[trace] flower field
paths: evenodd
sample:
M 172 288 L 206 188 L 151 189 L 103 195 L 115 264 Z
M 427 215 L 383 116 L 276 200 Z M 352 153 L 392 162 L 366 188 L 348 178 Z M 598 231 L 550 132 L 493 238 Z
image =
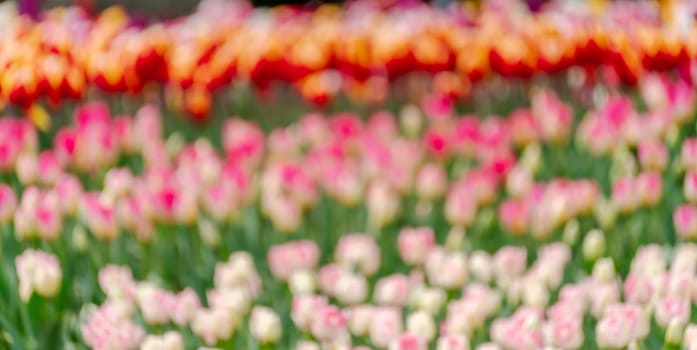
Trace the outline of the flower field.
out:
M 540 12 L 530 12 L 522 2 L 484 1 L 479 7 L 410 5 L 380 6 L 364 0 L 339 7 L 257 9 L 238 1 L 204 1 L 194 14 L 170 22 L 139 24 L 117 7 L 92 15 L 77 7 L 49 10 L 34 22 L 4 4 L 0 12 L 0 98 L 5 108 L 0 123 L 0 349 L 82 349 L 115 350 L 251 349 L 340 350 L 697 349 L 697 121 L 697 6 L 689 2 L 548 3 Z

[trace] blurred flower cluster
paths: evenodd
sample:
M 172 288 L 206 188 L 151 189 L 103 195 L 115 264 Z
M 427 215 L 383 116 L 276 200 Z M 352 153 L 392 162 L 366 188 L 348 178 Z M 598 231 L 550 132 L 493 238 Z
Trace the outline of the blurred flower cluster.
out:
M 120 8 L 112 8 L 92 17 L 78 7 L 59 8 L 44 13 L 37 22 L 18 16 L 12 7 L 6 6 L 3 23 L 0 88 L 4 100 L 26 109 L 43 100 L 55 106 L 66 100 L 81 98 L 94 87 L 107 93 L 140 94 L 150 86 L 163 86 L 182 108 L 197 118 L 205 118 L 211 109 L 213 93 L 237 81 L 248 81 L 264 92 L 275 82 L 284 82 L 293 87 L 309 102 L 323 106 L 341 91 L 357 102 L 382 102 L 400 77 L 422 75 L 438 91 L 453 98 L 467 96 L 471 84 L 490 76 L 528 79 L 540 73 L 556 74 L 574 68 L 588 81 L 605 80 L 635 85 L 646 71 L 676 70 L 692 79 L 697 53 L 697 28 L 694 23 L 695 7 L 691 1 L 674 1 L 663 7 L 663 14 L 654 3 L 613 2 L 600 11 L 590 3 L 553 2 L 537 13 L 530 13 L 521 1 L 487 1 L 476 11 L 467 6 L 433 7 L 424 5 L 394 6 L 386 10 L 375 3 L 361 1 L 343 8 L 327 4 L 312 10 L 282 6 L 269 10 L 253 9 L 247 2 L 203 1 L 195 13 L 169 22 L 144 25 L 133 20 Z

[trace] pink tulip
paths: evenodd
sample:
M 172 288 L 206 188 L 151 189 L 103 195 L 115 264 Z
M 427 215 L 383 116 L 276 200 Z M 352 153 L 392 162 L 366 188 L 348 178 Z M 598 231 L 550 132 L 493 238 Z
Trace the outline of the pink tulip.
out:
M 386 347 L 393 341 L 399 337 L 403 330 L 401 309 L 394 307 L 379 307 L 374 310 L 373 316 L 370 327 L 369 336 L 372 343 L 378 347 Z
M 458 226 L 469 226 L 474 222 L 477 211 L 478 204 L 475 199 L 473 191 L 461 186 L 450 190 L 446 197 L 445 206 L 445 217 L 451 225 Z
M 640 143 L 638 147 L 638 155 L 641 166 L 645 169 L 649 170 L 662 171 L 667 166 L 669 158 L 668 150 L 665 144 L 655 140 L 645 140 Z
M 36 155 L 28 153 L 29 154 L 22 154 L 18 156 L 16 161 L 15 168 L 15 172 L 17 177 L 21 184 L 25 186 L 35 184 L 38 179 L 39 168 L 38 170 L 38 160 Z
M 133 119 L 129 116 L 119 116 L 114 118 L 111 124 L 113 129 L 115 138 L 119 148 L 128 153 L 135 151 L 137 143 L 135 132 L 135 128 Z
M 507 199 L 500 204 L 498 212 L 499 221 L 505 230 L 510 233 L 517 236 L 522 235 L 528 230 L 529 224 L 529 216 L 528 209 L 524 201 L 509 199 Z
M 119 228 L 115 210 L 113 205 L 100 198 L 100 194 L 96 193 L 87 193 L 83 198 L 82 209 L 82 213 L 87 223 L 87 227 L 97 238 L 105 240 L 113 240 L 119 235 Z
M 596 339 L 598 346 L 606 348 L 625 348 L 632 340 L 640 340 L 644 338 L 648 335 L 650 324 L 647 316 L 639 306 L 631 304 L 615 304 L 609 306 L 596 325 Z
M 318 265 L 319 259 L 319 249 L 316 243 L 310 240 L 301 240 L 274 246 L 270 249 L 268 255 L 268 263 L 271 271 L 274 277 L 285 281 L 292 273 L 301 270 L 311 269 Z
M 543 325 L 546 340 L 545 343 L 552 346 L 565 349 L 580 349 L 583 343 L 584 337 L 582 323 L 582 318 L 568 318 L 567 319 L 550 321 Z
M 320 290 L 325 294 L 329 296 L 335 296 L 336 287 L 339 280 L 343 275 L 351 273 L 350 272 L 347 267 L 335 263 L 323 266 L 320 270 L 318 274 L 319 286 Z
M 18 203 L 17 196 L 14 190 L 8 185 L 4 184 L 0 184 L 0 224 L 6 223 L 13 218 L 14 213 L 17 208 Z
M 162 325 L 169 322 L 170 318 L 170 309 L 174 301 L 174 296 L 170 293 L 158 287 L 147 283 L 143 283 L 137 287 L 136 294 L 136 299 L 141 313 L 145 322 L 151 325 Z
M 422 198 L 429 200 L 435 200 L 441 198 L 445 193 L 447 185 L 447 175 L 444 169 L 440 166 L 434 163 L 428 163 L 423 166 L 417 174 L 415 188 L 417 194 Z
M 532 188 L 534 184 L 534 180 L 533 176 L 528 169 L 520 166 L 516 166 L 511 169 L 508 173 L 506 179 L 506 190 L 508 194 L 515 198 L 520 198 L 525 196 Z
M 274 310 L 268 307 L 256 306 L 252 309 L 249 321 L 250 333 L 260 344 L 272 344 L 277 342 L 280 338 L 282 333 L 281 320 Z
M 388 111 L 383 110 L 375 112 L 371 115 L 367 123 L 365 131 L 374 137 L 384 141 L 392 140 L 398 135 L 398 126 L 395 117 Z
M 371 276 L 377 272 L 380 266 L 380 251 L 379 247 L 372 236 L 362 233 L 351 233 L 353 234 L 343 235 L 337 244 L 335 252 L 335 256 L 338 262 L 350 266 L 356 267 L 358 271 L 367 276 Z
M 310 328 L 312 335 L 316 338 L 323 341 L 328 341 L 336 338 L 342 335 L 346 330 L 346 317 L 339 308 L 333 305 L 325 305 L 313 311 L 315 312 L 311 319 Z
M 366 199 L 366 206 L 370 223 L 377 229 L 381 228 L 395 220 L 399 212 L 400 202 L 396 192 L 394 190 L 387 182 L 378 180 L 371 183 L 367 190 Z
M 214 308 L 210 309 L 199 309 L 193 319 L 191 325 L 191 329 L 194 334 L 203 339 L 206 344 L 210 346 L 214 345 L 219 341 L 225 340 L 231 337 L 236 326 L 236 321 L 233 316 L 228 310 L 219 308 Z
M 431 249 L 435 248 L 435 236 L 433 230 L 428 227 L 422 227 L 420 228 L 404 228 L 400 231 L 397 242 L 398 251 L 401 258 L 407 265 L 423 265 Z
M 624 283 L 624 297 L 626 301 L 639 304 L 644 304 L 648 303 L 651 299 L 652 295 L 652 288 L 651 283 L 649 279 L 641 275 L 635 274 L 630 274 L 626 279 Z
M 409 293 L 410 283 L 407 276 L 400 274 L 394 274 L 389 276 L 384 277 L 377 281 L 373 295 L 376 304 L 402 306 L 406 304 Z
M 324 296 L 304 294 L 294 296 L 291 307 L 291 318 L 296 328 L 304 332 L 310 331 L 311 324 L 314 319 L 316 311 L 322 309 L 328 305 L 328 299 Z
M 388 350 L 424 350 L 428 349 L 426 341 L 420 337 L 416 335 L 409 333 L 403 333 L 397 338 L 391 341 L 389 345 Z
M 353 306 L 347 310 L 347 321 L 348 327 L 352 335 L 362 337 L 369 335 L 370 326 L 372 319 L 375 306 L 367 304 Z
M 169 311 L 169 317 L 176 325 L 183 326 L 189 324 L 194 318 L 196 313 L 201 307 L 201 303 L 197 294 L 192 288 L 188 287 L 176 294 L 172 300 L 171 308 Z
M 33 213 L 34 224 L 37 233 L 39 237 L 45 240 L 54 240 L 58 238 L 63 228 L 62 216 L 59 207 L 59 198 L 55 192 L 43 192 L 39 198 Z
M 59 204 L 63 213 L 70 215 L 75 215 L 79 209 L 80 199 L 82 196 L 82 185 L 77 177 L 67 174 L 63 174 L 58 178 L 54 188 L 57 194 L 60 199 Z
M 144 148 L 144 144 L 149 143 L 155 140 L 161 140 L 163 132 L 162 119 L 160 112 L 157 107 L 151 104 L 145 104 L 135 113 L 134 118 L 133 127 L 134 139 L 136 143 L 139 143 L 140 149 Z
M 684 195 L 688 202 L 693 203 L 697 203 L 697 173 L 692 171 L 688 171 L 685 176 L 684 183 L 683 191 Z
M 494 268 L 496 276 L 499 280 L 508 281 L 512 280 L 513 278 L 521 276 L 526 269 L 527 261 L 527 251 L 523 248 L 507 246 L 498 250 L 494 256 Z
M 436 345 L 436 350 L 469 350 L 470 346 L 469 343 L 469 339 L 463 335 L 453 334 L 443 335 L 438 338 Z
M 423 143 L 425 148 L 429 153 L 433 157 L 437 159 L 446 159 L 450 156 L 451 152 L 452 144 L 452 138 L 450 134 L 444 130 L 440 130 L 435 128 L 431 128 L 426 130 L 423 136 Z
M 507 120 L 508 128 L 510 131 L 512 142 L 518 147 L 523 147 L 537 140 L 540 132 L 540 128 L 531 110 L 521 108 L 514 111 L 508 116 Z
M 656 205 L 660 202 L 662 195 L 662 190 L 663 184 L 660 173 L 652 171 L 647 171 L 640 174 L 636 179 L 636 186 L 639 193 L 639 198 L 642 204 L 647 207 L 652 207 Z
M 682 166 L 688 170 L 697 171 L 697 138 L 688 138 L 682 144 L 680 157 Z
M 637 182 L 635 178 L 627 177 L 623 177 L 615 182 L 612 187 L 612 202 L 619 211 L 625 213 L 631 212 L 635 210 L 639 204 L 639 193 L 637 187 Z
M 98 283 L 102 291 L 108 298 L 115 299 L 123 298 L 129 300 L 135 296 L 136 288 L 136 283 L 133 279 L 131 270 L 127 267 L 112 265 L 107 265 L 100 270 L 98 276 Z
M 683 239 L 691 239 L 697 237 L 697 207 L 689 204 L 684 204 L 677 207 L 673 213 L 673 221 L 677 235 Z
M 144 330 L 137 324 L 131 320 L 127 319 L 122 316 L 112 308 L 107 307 L 105 303 L 91 314 L 86 323 L 81 325 L 81 334 L 87 345 L 94 349 L 104 350 L 111 349 L 115 347 L 128 350 L 133 350 L 138 349 L 141 342 L 145 336 Z
M 228 158 L 237 162 L 247 169 L 254 168 L 258 166 L 264 151 L 264 136 L 261 130 L 253 123 L 239 119 L 228 119 L 224 124 L 222 128 L 222 136 L 223 148 Z
M 330 137 L 327 119 L 325 116 L 315 113 L 302 116 L 298 123 L 298 128 L 302 141 L 306 144 L 317 146 L 325 142 Z
M 430 285 L 437 287 L 448 289 L 455 289 L 464 287 L 468 278 L 468 269 L 466 256 L 461 252 L 448 253 L 444 248 L 436 248 L 429 251 L 424 267 L 427 274 Z
M 691 300 L 675 296 L 669 296 L 659 299 L 655 303 L 655 318 L 658 325 L 663 328 L 666 329 L 671 321 L 675 320 L 682 325 L 686 325 L 690 319 L 690 314 L 691 306 L 690 301 Z
M 573 119 L 573 113 L 572 109 L 558 98 L 554 92 L 550 91 L 541 91 L 532 96 L 532 112 L 536 119 L 540 128 L 540 132 L 543 139 L 549 142 L 556 143 L 564 142 L 567 138 L 570 132 L 571 126 Z

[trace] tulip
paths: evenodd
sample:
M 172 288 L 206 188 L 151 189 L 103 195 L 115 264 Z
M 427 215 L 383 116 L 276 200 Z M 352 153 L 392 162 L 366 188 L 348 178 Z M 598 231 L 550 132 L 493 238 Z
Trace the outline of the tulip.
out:
M 449 253 L 442 248 L 435 248 L 429 253 L 425 264 L 425 268 L 430 284 L 434 286 L 449 289 L 453 289 L 462 288 L 467 282 L 468 276 L 467 257 L 462 253 Z
M 423 166 L 417 174 L 415 188 L 417 194 L 422 198 L 429 200 L 435 200 L 441 198 L 446 191 L 447 181 L 447 175 L 442 167 L 434 163 L 430 163 Z
M 662 195 L 662 180 L 660 174 L 655 172 L 644 172 L 639 175 L 636 180 L 636 184 L 640 200 L 643 205 L 647 207 L 653 207 L 660 202 Z
M 288 285 L 290 290 L 294 295 L 303 294 L 311 294 L 315 292 L 316 286 L 316 282 L 314 274 L 311 271 L 304 270 L 294 272 L 289 278 L 288 281 Z
M 184 342 L 181 335 L 174 331 L 169 331 L 160 336 L 152 335 L 148 335 L 143 341 L 140 348 L 143 350 L 184 350 Z
M 13 216 L 18 205 L 17 200 L 17 196 L 14 190 L 9 186 L 5 184 L 0 184 L 0 224 L 3 224 L 9 221 Z
M 309 331 L 315 315 L 315 311 L 320 309 L 329 304 L 326 297 L 317 295 L 305 294 L 294 296 L 291 307 L 291 318 L 298 329 L 302 331 Z
M 410 285 L 407 277 L 400 274 L 396 274 L 384 277 L 377 281 L 373 294 L 374 300 L 376 304 L 401 306 L 406 303 L 408 298 Z
M 685 325 L 689 322 L 690 316 L 690 303 L 688 299 L 686 299 L 674 296 L 669 296 L 657 300 L 655 303 L 655 319 L 657 324 L 664 329 L 668 327 L 671 322 L 674 321 L 681 325 Z
M 169 318 L 176 324 L 182 326 L 190 323 L 194 318 L 196 313 L 201 307 L 201 303 L 197 294 L 192 288 L 186 288 L 173 296 L 171 308 L 169 311 Z
M 605 240 L 604 233 L 601 231 L 596 229 L 588 232 L 584 238 L 582 249 L 584 258 L 589 261 L 594 261 L 600 257 L 604 253 L 605 249 Z
M 658 171 L 662 171 L 667 165 L 669 157 L 667 148 L 664 144 L 657 141 L 647 140 L 640 143 L 638 147 L 638 154 L 640 163 L 644 169 Z
M 399 209 L 399 201 L 393 189 L 384 181 L 377 181 L 372 183 L 368 188 L 366 196 L 366 205 L 368 213 L 369 221 L 377 230 L 392 222 L 397 216 Z
M 435 236 L 433 230 L 427 227 L 422 227 L 420 228 L 404 228 L 400 231 L 397 243 L 399 255 L 406 264 L 411 265 L 423 265 L 429 253 L 435 246 Z
M 436 350 L 469 350 L 470 346 L 469 344 L 470 342 L 466 336 L 462 335 L 452 334 L 447 334 L 449 335 L 444 335 L 438 338 L 437 343 Z
M 50 298 L 56 295 L 61 288 L 62 272 L 57 258 L 53 255 L 40 251 L 29 249 L 16 257 L 15 262 L 17 277 L 19 281 L 19 295 L 22 301 L 27 303 L 35 291 L 40 296 L 46 298 Z
M 373 237 L 366 234 L 358 233 L 343 235 L 337 244 L 335 254 L 337 261 L 352 267 L 357 267 L 358 271 L 367 276 L 371 276 L 378 271 L 380 264 L 380 250 Z
M 236 287 L 232 287 L 220 289 L 215 289 L 207 291 L 207 298 L 209 307 L 219 310 L 224 310 L 234 317 L 235 319 L 246 313 L 251 305 L 252 301 L 252 296 L 249 290 L 244 287 L 238 286 Z
M 211 309 L 199 309 L 193 319 L 191 325 L 191 329 L 194 334 L 203 339 L 207 345 L 213 345 L 219 341 L 227 339 L 231 337 L 233 332 L 237 326 L 237 321 L 234 316 L 230 314 L 227 310 L 219 308 L 213 308 Z
M 394 307 L 379 307 L 374 310 L 373 317 L 370 326 L 369 336 L 372 343 L 378 347 L 386 347 L 400 336 L 403 331 L 401 310 Z
M 375 307 L 369 304 L 364 304 L 362 305 L 357 305 L 350 308 L 347 313 L 347 319 L 348 327 L 352 335 L 362 337 L 369 335 L 371 321 Z
M 406 331 L 410 333 L 419 337 L 427 342 L 433 340 L 436 335 L 436 325 L 433 317 L 429 314 L 423 311 L 418 311 L 411 314 L 407 317 L 406 324 Z
M 689 204 L 684 204 L 677 207 L 673 213 L 673 221 L 677 235 L 683 239 L 691 239 L 697 237 L 697 207 Z
M 141 327 L 131 320 L 126 318 L 109 304 L 104 304 L 90 314 L 86 323 L 81 326 L 81 334 L 87 345 L 97 348 L 119 346 L 125 349 L 137 349 L 145 337 L 145 332 Z
M 252 309 L 249 324 L 251 334 L 259 343 L 264 344 L 276 343 L 280 339 L 282 330 L 281 325 L 281 321 L 278 315 L 271 309 L 267 307 L 256 306 Z
M 346 331 L 346 318 L 338 307 L 331 305 L 325 305 L 313 311 L 315 312 L 311 319 L 310 328 L 312 335 L 316 338 L 323 341 L 328 341 L 340 336 L 344 332 Z
M 422 338 L 414 334 L 408 333 L 404 333 L 397 338 L 391 341 L 389 345 L 388 350 L 425 350 L 428 348 L 426 341 Z
M 101 289 L 108 298 L 115 299 L 119 299 L 123 298 L 129 300 L 136 295 L 136 284 L 133 278 L 131 270 L 129 268 L 115 265 L 107 265 L 100 270 L 98 276 L 98 283 Z
M 690 171 L 685 175 L 684 186 L 684 195 L 688 202 L 693 203 L 697 202 L 697 173 Z
M 275 246 L 270 249 L 268 255 L 268 263 L 274 277 L 283 280 L 287 280 L 293 272 L 303 270 L 311 269 L 315 267 L 319 260 L 319 249 L 317 245 L 314 241 L 304 240 L 306 241 L 297 241 Z

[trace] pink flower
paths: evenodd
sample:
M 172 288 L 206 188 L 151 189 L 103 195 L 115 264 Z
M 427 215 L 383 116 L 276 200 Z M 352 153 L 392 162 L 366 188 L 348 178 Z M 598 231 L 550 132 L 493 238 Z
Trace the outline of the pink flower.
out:
M 274 246 L 270 249 L 267 257 L 270 270 L 275 278 L 285 281 L 292 274 L 297 271 L 311 269 L 317 266 L 319 259 L 319 248 L 315 242 L 311 240 L 300 240 Z
M 192 288 L 188 287 L 175 295 L 172 301 L 171 309 L 169 311 L 171 320 L 177 325 L 182 326 L 189 324 L 195 316 L 197 310 L 201 309 L 201 303 L 197 294 Z
M 559 143 L 563 142 L 567 139 L 571 129 L 571 124 L 573 120 L 573 113 L 570 107 L 560 100 L 553 91 L 541 91 L 532 96 L 532 112 L 538 123 L 540 133 L 543 139 L 549 142 L 555 143 Z
M 667 146 L 662 142 L 655 140 L 645 140 L 640 143 L 638 147 L 638 155 L 641 166 L 645 169 L 658 171 L 662 171 L 667 165 L 669 157 Z
M 653 171 L 647 171 L 640 174 L 639 175 L 636 180 L 636 186 L 639 194 L 639 198 L 642 204 L 647 207 L 652 207 L 656 205 L 660 202 L 662 195 L 662 181 L 660 173 Z
M 444 248 L 434 248 L 429 253 L 425 265 L 425 269 L 429 282 L 433 286 L 449 289 L 454 289 L 461 288 L 466 284 L 468 277 L 467 257 L 461 252 L 448 253 Z
M 136 283 L 133 278 L 130 268 L 124 266 L 112 265 L 106 265 L 99 271 L 98 278 L 98 282 L 101 289 L 108 298 L 116 299 L 123 298 L 129 300 L 135 296 L 136 288 Z
M 228 158 L 242 164 L 245 169 L 254 168 L 258 166 L 264 151 L 264 136 L 261 130 L 253 123 L 239 119 L 228 119 L 224 124 L 222 128 L 222 138 L 223 148 Z
M 476 194 L 466 186 L 456 186 L 447 193 L 445 204 L 445 217 L 450 224 L 456 226 L 469 226 L 474 222 L 478 207 L 478 203 L 476 199 Z
M 682 144 L 680 157 L 682 166 L 686 169 L 693 171 L 697 171 L 697 138 L 688 138 Z
M 506 199 L 499 205 L 498 214 L 499 221 L 505 230 L 511 234 L 518 236 L 522 235 L 529 229 L 529 215 L 528 208 L 524 200 Z
M 333 305 L 324 305 L 314 310 L 310 325 L 310 329 L 313 336 L 318 339 L 324 341 L 329 341 L 340 336 L 346 332 L 346 318 L 342 311 L 337 307 Z
M 160 112 L 157 107 L 151 104 L 145 104 L 134 114 L 133 131 L 134 135 L 133 138 L 136 143 L 141 143 L 138 145 L 142 148 L 144 144 L 156 140 L 161 140 L 163 132 L 162 118 Z
M 688 171 L 685 176 L 684 183 L 684 195 L 688 202 L 693 203 L 697 203 L 697 173 L 692 171 Z
M 636 179 L 629 177 L 622 177 L 615 182 L 612 187 L 612 202 L 619 211 L 625 213 L 631 212 L 635 210 L 639 204 L 639 193 Z
M 424 132 L 423 139 L 424 146 L 431 156 L 437 159 L 445 159 L 449 157 L 451 153 L 452 143 L 452 138 L 448 132 L 434 128 L 430 128 Z
M 112 308 L 108 307 L 108 304 L 104 304 L 92 313 L 84 324 L 80 327 L 82 336 L 88 346 L 96 350 L 105 350 L 117 348 L 129 350 L 137 349 L 145 336 L 144 330 L 133 321 L 122 316 Z
M 73 175 L 66 174 L 62 174 L 58 179 L 54 188 L 60 199 L 59 204 L 63 213 L 66 214 L 75 215 L 79 208 L 80 199 L 82 195 L 82 185 L 78 178 Z
M 83 196 L 82 211 L 84 217 L 87 223 L 87 226 L 92 233 L 98 238 L 104 240 L 111 240 L 116 238 L 119 233 L 119 228 L 116 213 L 112 203 L 109 203 L 102 199 L 98 193 L 88 193 Z
M 369 220 L 376 229 L 379 229 L 392 222 L 396 218 L 399 213 L 400 201 L 397 193 L 386 181 L 376 180 L 369 185 L 366 195 L 366 206 L 368 213 Z
M 280 339 L 282 332 L 281 320 L 274 310 L 268 307 L 260 306 L 256 306 L 252 309 L 249 322 L 250 332 L 255 339 L 262 344 L 270 344 L 275 343 Z
M 136 293 L 136 297 L 142 316 L 146 323 L 153 325 L 162 325 L 170 321 L 170 309 L 173 303 L 174 296 L 170 293 L 153 285 L 144 282 L 143 284 L 139 285 Z
M 357 267 L 360 272 L 366 276 L 370 276 L 376 273 L 380 266 L 380 249 L 372 236 L 362 233 L 353 233 L 342 236 L 336 246 L 335 256 L 338 262 L 352 266 Z
M 677 235 L 683 239 L 692 239 L 697 237 L 697 207 L 689 204 L 684 204 L 677 207 L 673 213 L 673 221 Z
M 624 285 L 624 292 L 625 300 L 629 302 L 640 304 L 644 304 L 648 303 L 651 299 L 652 295 L 652 288 L 651 283 L 649 279 L 641 275 L 637 274 L 631 274 L 627 276 Z
M 559 319 L 547 322 L 543 327 L 546 343 L 555 347 L 565 349 L 580 349 L 583 343 L 584 337 L 581 317 L 575 318 L 567 317 L 569 318 Z
M 17 208 L 18 203 L 17 196 L 14 190 L 8 185 L 4 184 L 0 184 L 0 224 L 3 224 L 7 222 L 12 218 L 14 213 Z
M 495 273 L 500 280 L 509 281 L 515 277 L 518 277 L 522 275 L 526 268 L 527 262 L 527 252 L 525 248 L 506 246 L 499 249 L 494 256 L 494 265 Z
M 515 198 L 521 198 L 525 196 L 532 188 L 534 183 L 534 178 L 530 171 L 524 167 L 520 166 L 514 166 L 508 173 L 506 179 L 506 190 L 508 194 Z
M 416 335 L 408 333 L 404 333 L 397 338 L 391 341 L 389 345 L 388 350 L 424 350 L 428 349 L 426 341 L 420 337 Z
M 683 298 L 676 296 L 667 296 L 656 301 L 655 306 L 655 318 L 658 325 L 665 329 L 671 321 L 676 320 L 679 324 L 686 325 L 690 319 L 690 311 L 691 305 L 689 299 Z
M 609 306 L 603 316 L 596 325 L 596 340 L 599 347 L 606 348 L 626 348 L 631 341 L 642 339 L 648 335 L 649 327 L 649 323 L 648 318 L 644 312 L 639 306 L 631 304 L 615 304 Z
M 394 307 L 378 307 L 374 311 L 369 333 L 370 339 L 373 344 L 378 347 L 387 347 L 391 342 L 399 337 L 403 330 L 401 309 Z
M 210 309 L 199 309 L 196 313 L 191 324 L 191 329 L 194 334 L 203 339 L 206 344 L 210 346 L 214 345 L 219 341 L 228 339 L 232 336 L 233 332 L 237 325 L 237 322 L 234 316 L 228 310 L 221 308 L 212 308 Z
M 412 228 L 402 228 L 399 234 L 397 242 L 398 251 L 401 258 L 407 265 L 423 265 L 429 253 L 435 246 L 435 236 L 432 228 L 428 227 Z
M 512 141 L 517 147 L 522 147 L 537 140 L 540 128 L 531 110 L 523 108 L 520 108 L 513 111 L 507 118 L 508 130 L 509 128 Z
M 302 294 L 294 296 L 291 307 L 291 318 L 298 329 L 304 332 L 309 331 L 316 311 L 321 309 L 328 305 L 328 301 L 326 297 L 317 295 Z
M 440 336 L 437 341 L 436 350 L 469 350 L 469 340 L 466 336 L 462 335 L 454 334 L 444 335 Z
M 377 281 L 373 294 L 375 303 L 378 304 L 401 306 L 406 304 L 409 293 L 410 283 L 407 276 L 400 274 L 395 274 L 384 277 Z
M 435 163 L 426 163 L 419 171 L 416 178 L 415 190 L 419 197 L 429 200 L 435 200 L 441 198 L 444 194 L 446 190 L 448 181 L 447 174 L 443 168 Z

